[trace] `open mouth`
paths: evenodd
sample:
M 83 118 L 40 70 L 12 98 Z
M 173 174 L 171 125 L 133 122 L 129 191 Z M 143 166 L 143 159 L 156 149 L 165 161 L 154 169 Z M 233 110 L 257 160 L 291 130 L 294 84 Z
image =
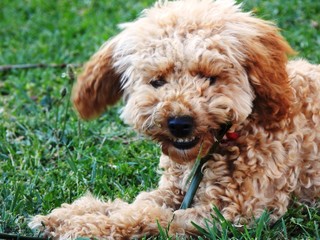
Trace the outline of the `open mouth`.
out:
M 178 138 L 172 139 L 172 145 L 176 148 L 181 150 L 185 150 L 190 149 L 197 145 L 200 139 L 196 137 L 191 137 L 189 138 Z

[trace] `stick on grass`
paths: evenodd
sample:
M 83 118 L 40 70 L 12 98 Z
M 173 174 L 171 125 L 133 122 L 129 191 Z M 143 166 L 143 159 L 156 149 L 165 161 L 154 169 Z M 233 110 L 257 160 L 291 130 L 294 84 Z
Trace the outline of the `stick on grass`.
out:
M 4 65 L 0 66 L 0 72 L 16 70 L 23 70 L 39 68 L 65 68 L 69 65 L 73 66 L 74 67 L 79 67 L 83 65 L 81 64 L 70 64 L 66 63 L 56 64 L 48 64 L 41 63 L 37 64 L 27 64 L 9 65 Z

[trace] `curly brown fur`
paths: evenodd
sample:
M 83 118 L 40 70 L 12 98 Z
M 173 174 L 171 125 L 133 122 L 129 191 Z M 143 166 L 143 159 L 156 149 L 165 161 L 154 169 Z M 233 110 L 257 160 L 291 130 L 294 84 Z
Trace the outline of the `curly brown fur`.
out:
M 320 195 L 320 66 L 311 64 L 304 60 L 287 61 L 287 56 L 294 53 L 273 24 L 245 13 L 231 0 L 183 0 L 179 1 L 160 1 L 153 7 L 144 11 L 141 17 L 134 22 L 123 25 L 122 32 L 103 46 L 88 62 L 74 87 L 73 96 L 74 105 L 82 118 L 89 119 L 97 116 L 123 96 L 126 101 L 121 117 L 139 132 L 150 137 L 161 145 L 162 153 L 160 163 L 163 173 L 157 190 L 140 193 L 131 205 L 120 200 L 105 203 L 89 195 L 55 210 L 47 216 L 36 216 L 29 225 L 33 228 L 41 228 L 43 223 L 46 234 L 58 239 L 67 239 L 82 236 L 110 239 L 122 239 L 153 235 L 158 233 L 157 220 L 164 228 L 170 223 L 170 233 L 183 235 L 198 234 L 191 222 L 203 224 L 205 218 L 210 217 L 213 204 L 218 207 L 226 219 L 234 223 L 250 223 L 254 217 L 259 217 L 265 209 L 271 210 L 271 219 L 276 220 L 286 212 L 291 197 L 295 195 L 302 201 L 314 202 Z M 204 157 L 214 142 L 214 134 L 225 122 L 231 122 L 239 137 L 225 144 L 221 148 L 203 168 L 204 177 L 189 210 L 178 210 L 187 188 L 185 184 L 199 151 Z

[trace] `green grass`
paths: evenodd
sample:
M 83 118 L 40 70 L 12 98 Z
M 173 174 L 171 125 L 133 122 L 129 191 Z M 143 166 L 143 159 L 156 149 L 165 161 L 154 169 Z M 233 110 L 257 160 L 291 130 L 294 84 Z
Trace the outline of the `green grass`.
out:
M 156 145 L 138 136 L 127 126 L 122 123 L 118 115 L 121 104 L 111 109 L 99 119 L 89 122 L 79 121 L 69 101 L 72 82 L 67 78 L 65 69 L 49 69 L 16 70 L 8 72 L 0 72 L 0 232 L 33 236 L 27 225 L 28 217 L 40 213 L 47 213 L 64 202 L 71 202 L 87 191 L 112 199 L 117 197 L 131 201 L 138 192 L 156 187 L 159 176 L 155 173 L 160 152 Z M 0 0 L 0 65 L 31 63 L 83 63 L 106 39 L 117 33 L 116 24 L 134 19 L 142 9 L 150 5 L 152 0 L 127 1 L 127 0 L 92 1 L 88 0 L 70 1 L 66 0 L 54 1 L 30 0 Z M 320 63 L 320 2 L 312 0 L 273 1 L 248 0 L 243 3 L 246 10 L 253 10 L 262 18 L 275 20 L 292 46 L 304 57 L 315 63 Z M 267 215 L 252 229 L 245 229 L 242 233 L 234 229 L 220 217 L 214 221 L 208 219 L 208 227 L 203 230 L 203 235 L 213 239 L 226 239 L 230 237 L 246 239 L 259 238 L 319 238 L 319 230 L 320 214 L 318 208 L 294 205 L 283 218 L 274 225 L 267 225 Z M 167 238 L 165 229 L 158 238 Z M 221 232 L 216 229 L 219 222 L 223 228 Z

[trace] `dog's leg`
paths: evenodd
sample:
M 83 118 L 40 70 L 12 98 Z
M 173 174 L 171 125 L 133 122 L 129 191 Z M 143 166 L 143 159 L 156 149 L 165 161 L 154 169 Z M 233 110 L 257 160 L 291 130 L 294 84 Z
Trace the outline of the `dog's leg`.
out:
M 79 236 L 86 237 L 120 239 L 134 237 L 141 237 L 147 235 L 153 235 L 158 233 L 158 226 L 157 221 L 161 226 L 166 227 L 173 217 L 173 208 L 180 200 L 180 196 L 176 197 L 171 189 L 162 190 L 158 189 L 148 193 L 146 192 L 141 193 L 131 205 L 120 200 L 112 202 L 103 202 L 88 195 L 77 200 L 72 204 L 64 204 L 59 208 L 53 210 L 49 215 L 43 216 L 38 216 L 34 217 L 29 225 L 32 228 L 37 228 L 43 231 L 45 236 L 50 236 L 56 239 L 64 239 L 75 238 Z
M 174 214 L 173 221 L 170 223 L 169 230 L 170 235 L 174 236 L 179 235 L 195 235 L 200 233 L 196 230 L 196 229 L 193 224 L 194 223 L 200 226 L 205 226 L 205 219 L 209 219 L 211 218 L 212 210 L 212 206 L 213 205 L 209 204 L 208 205 L 198 206 L 182 210 L 182 209 L 175 211 Z
M 117 199 L 113 202 L 103 202 L 95 198 L 91 194 L 87 194 L 87 195 L 77 200 L 71 204 L 64 204 L 59 208 L 54 209 L 51 213 L 45 216 L 41 215 L 38 215 L 33 218 L 29 224 L 29 227 L 33 229 L 38 229 L 41 231 L 43 231 L 45 236 L 50 236 L 59 239 L 63 239 L 74 238 L 83 232 L 90 231 L 93 235 L 94 233 L 104 229 L 95 229 L 98 224 L 104 222 L 108 221 L 108 213 L 115 211 L 121 208 L 124 208 L 129 204 Z

